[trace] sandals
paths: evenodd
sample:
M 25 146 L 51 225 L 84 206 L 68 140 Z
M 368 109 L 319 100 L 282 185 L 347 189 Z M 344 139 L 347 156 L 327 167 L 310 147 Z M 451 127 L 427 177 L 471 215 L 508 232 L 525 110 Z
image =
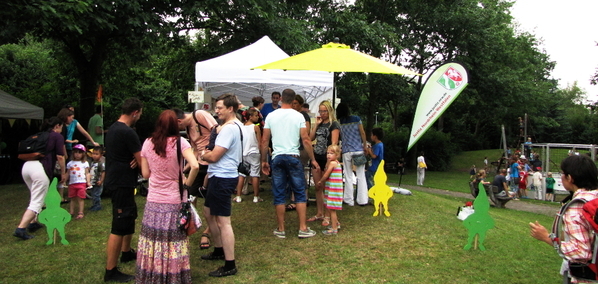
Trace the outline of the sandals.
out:
M 205 237 L 207 240 L 207 242 L 200 242 L 200 249 L 209 249 L 211 246 L 210 242 L 210 238 L 209 234 L 204 233 L 200 236 L 203 238 Z
M 84 217 L 84 213 L 83 212 L 79 212 L 75 219 L 77 219 L 78 220 L 83 218 Z
M 288 204 L 285 208 L 285 211 L 291 211 L 296 210 L 296 205 L 293 203 Z
M 321 225 L 325 227 L 330 225 L 330 217 L 324 217 Z
M 322 234 L 327 235 L 337 235 L 338 231 L 338 230 L 329 229 L 327 230 L 322 231 Z
M 307 222 L 311 222 L 321 220 L 325 219 L 324 218 L 324 216 L 316 216 L 318 215 L 314 216 L 306 220 Z

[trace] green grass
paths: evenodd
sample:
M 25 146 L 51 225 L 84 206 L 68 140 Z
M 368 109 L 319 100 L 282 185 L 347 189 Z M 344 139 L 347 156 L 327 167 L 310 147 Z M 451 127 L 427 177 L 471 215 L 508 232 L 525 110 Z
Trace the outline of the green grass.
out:
M 490 213 L 497 225 L 488 232 L 485 243 L 487 251 L 463 250 L 467 237 L 467 231 L 455 215 L 457 207 L 463 204 L 464 199 L 440 196 L 417 192 L 412 196 L 395 195 L 390 201 L 391 217 L 372 217 L 373 207 L 346 207 L 338 214 L 343 227 L 337 237 L 318 234 L 315 238 L 301 240 L 296 237 L 297 220 L 295 212 L 287 212 L 287 239 L 278 239 L 271 235 L 276 223 L 270 189 L 261 194 L 266 201 L 255 205 L 247 195 L 242 203 L 234 203 L 232 221 L 236 237 L 236 256 L 239 272 L 236 276 L 219 279 L 209 278 L 206 274 L 222 263 L 199 260 L 199 256 L 205 252 L 198 249 L 199 233 L 191 237 L 192 276 L 195 283 L 445 283 L 560 283 L 558 272 L 561 260 L 552 248 L 531 238 L 528 231 L 528 222 L 537 220 L 549 228 L 553 218 L 536 214 L 505 209 L 490 208 Z M 2 234 L 0 241 L 0 283 L 101 283 L 105 261 L 105 245 L 110 225 L 110 200 L 104 200 L 104 211 L 88 212 L 83 220 L 72 221 L 66 226 L 67 237 L 71 245 L 44 245 L 47 238 L 44 231 L 35 232 L 36 238 L 24 242 L 10 236 L 28 203 L 29 193 L 24 185 L 0 185 L 0 193 L 6 202 L 0 209 Z M 425 183 L 444 183 L 436 175 L 430 174 Z M 123 271 L 134 274 L 135 264 L 123 264 Z M 137 197 L 141 219 L 145 198 Z M 310 223 L 311 227 L 319 232 L 323 229 L 318 223 Z M 313 205 L 308 208 L 308 217 L 316 213 Z M 137 233 L 132 243 L 136 247 Z

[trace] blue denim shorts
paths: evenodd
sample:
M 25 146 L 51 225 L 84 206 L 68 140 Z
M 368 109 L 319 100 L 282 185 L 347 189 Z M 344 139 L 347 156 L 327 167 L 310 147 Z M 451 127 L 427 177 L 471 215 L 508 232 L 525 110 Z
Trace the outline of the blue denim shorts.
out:
M 277 155 L 272 161 L 271 169 L 272 175 L 272 188 L 274 199 L 274 205 L 278 205 L 285 204 L 286 200 L 286 190 L 288 185 L 291 192 L 293 192 L 295 197 L 295 203 L 305 203 L 307 199 L 305 191 L 306 189 L 306 182 L 302 165 L 299 157 L 290 155 Z

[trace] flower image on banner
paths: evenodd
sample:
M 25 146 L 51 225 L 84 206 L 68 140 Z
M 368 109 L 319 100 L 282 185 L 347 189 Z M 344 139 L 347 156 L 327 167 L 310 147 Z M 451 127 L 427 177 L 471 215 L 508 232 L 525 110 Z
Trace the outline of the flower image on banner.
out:
M 468 84 L 468 75 L 466 69 L 461 65 L 457 63 L 451 62 L 438 67 L 427 80 L 425 84 L 418 102 L 411 131 L 408 147 L 408 151 L 412 147 L 457 97 L 460 93 Z

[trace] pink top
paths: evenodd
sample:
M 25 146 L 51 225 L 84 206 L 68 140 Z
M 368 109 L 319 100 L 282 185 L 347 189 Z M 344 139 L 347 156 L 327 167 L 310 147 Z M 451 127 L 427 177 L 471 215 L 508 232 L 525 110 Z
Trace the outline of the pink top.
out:
M 179 175 L 180 169 L 177 157 L 176 137 L 170 137 L 166 149 L 166 157 L 161 157 L 155 153 L 153 144 L 150 138 L 146 139 L 142 147 L 141 156 L 147 159 L 149 165 L 150 173 L 149 186 L 147 200 L 149 202 L 173 204 L 177 204 L 181 202 L 179 186 Z M 189 142 L 185 139 L 181 138 L 181 152 L 191 148 Z

